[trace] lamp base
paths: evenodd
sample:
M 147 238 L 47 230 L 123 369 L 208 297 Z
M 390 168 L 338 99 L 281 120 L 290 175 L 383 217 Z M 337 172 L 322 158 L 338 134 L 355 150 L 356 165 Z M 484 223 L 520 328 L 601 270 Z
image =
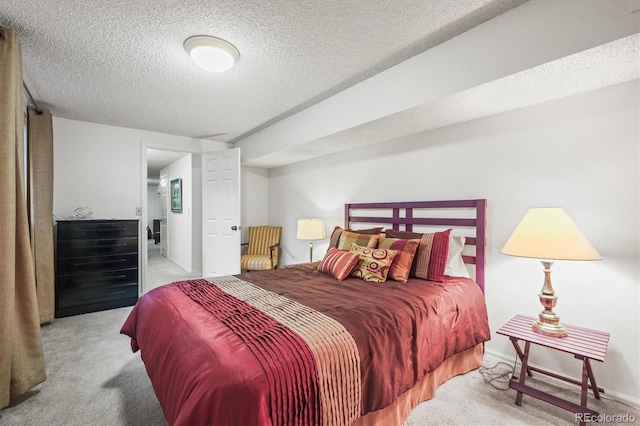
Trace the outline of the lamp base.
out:
M 542 261 L 544 267 L 545 279 L 541 293 L 539 295 L 539 299 L 544 309 L 539 315 L 539 320 L 532 324 L 533 331 L 552 337 L 566 337 L 568 334 L 566 328 L 559 324 L 559 318 L 553 311 L 553 309 L 556 305 L 557 301 L 557 297 L 555 296 L 550 277 L 552 262 L 546 261 Z
M 548 312 L 544 311 L 539 314 L 539 319 L 532 324 L 532 331 L 540 333 L 552 337 L 566 337 L 568 333 L 565 327 L 559 324 L 559 318 L 552 311 L 550 316 Z

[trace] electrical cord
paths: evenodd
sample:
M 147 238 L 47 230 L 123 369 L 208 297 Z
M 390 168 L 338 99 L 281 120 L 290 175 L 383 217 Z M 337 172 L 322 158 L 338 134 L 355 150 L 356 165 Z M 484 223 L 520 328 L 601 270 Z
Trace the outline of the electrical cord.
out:
M 514 377 L 514 373 L 517 361 L 517 356 L 516 358 L 513 367 L 505 362 L 499 362 L 491 367 L 480 366 L 479 372 L 488 383 L 496 389 L 505 391 L 509 389 L 509 381 Z M 501 366 L 506 366 L 509 370 L 501 372 L 496 370 Z

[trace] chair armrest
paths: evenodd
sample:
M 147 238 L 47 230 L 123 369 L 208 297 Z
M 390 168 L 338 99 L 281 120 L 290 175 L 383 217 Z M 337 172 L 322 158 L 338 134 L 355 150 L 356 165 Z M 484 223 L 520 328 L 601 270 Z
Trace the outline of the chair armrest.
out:
M 274 260 L 274 251 L 277 247 L 278 249 L 280 245 L 281 244 L 277 243 L 275 244 L 274 244 L 269 247 L 270 251 L 270 258 L 272 269 L 275 269 Z

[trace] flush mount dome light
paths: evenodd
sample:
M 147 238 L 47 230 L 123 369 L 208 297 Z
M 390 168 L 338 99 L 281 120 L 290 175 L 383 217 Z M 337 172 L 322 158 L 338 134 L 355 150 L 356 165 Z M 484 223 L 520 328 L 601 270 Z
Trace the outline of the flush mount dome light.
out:
M 206 70 L 212 72 L 222 72 L 230 69 L 239 58 L 239 53 L 235 46 L 224 40 L 211 36 L 204 36 L 201 35 L 188 38 L 184 43 L 184 47 L 196 64 Z

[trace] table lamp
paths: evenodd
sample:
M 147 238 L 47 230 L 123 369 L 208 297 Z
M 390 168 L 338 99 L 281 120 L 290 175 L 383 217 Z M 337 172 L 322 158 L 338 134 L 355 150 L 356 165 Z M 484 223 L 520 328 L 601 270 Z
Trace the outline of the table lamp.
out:
M 306 240 L 319 240 L 325 238 L 324 225 L 323 220 L 319 219 L 299 219 L 297 226 L 297 239 Z M 314 242 L 310 241 L 309 246 L 309 263 L 313 262 L 312 261 L 313 243 Z
M 550 279 L 552 260 L 600 260 L 600 256 L 563 208 L 533 208 L 528 211 L 502 249 L 500 253 L 515 256 L 541 259 L 544 268 L 545 278 L 543 287 L 539 297 L 544 309 L 539 315 L 539 319 L 532 324 L 533 331 L 554 337 L 564 337 L 568 335 L 567 331 L 559 322 L 559 318 L 553 311 L 557 301 Z

